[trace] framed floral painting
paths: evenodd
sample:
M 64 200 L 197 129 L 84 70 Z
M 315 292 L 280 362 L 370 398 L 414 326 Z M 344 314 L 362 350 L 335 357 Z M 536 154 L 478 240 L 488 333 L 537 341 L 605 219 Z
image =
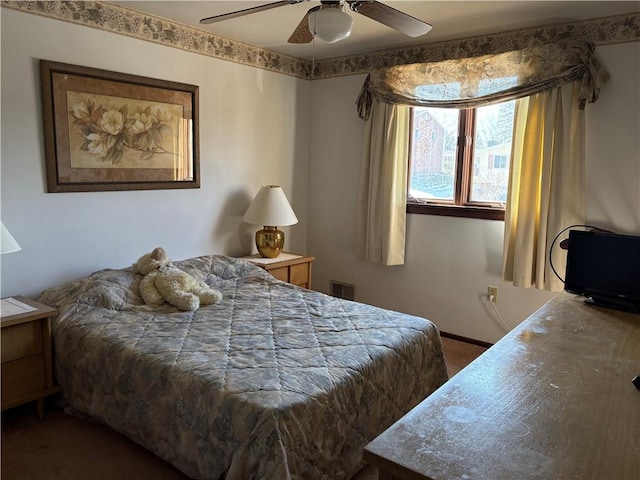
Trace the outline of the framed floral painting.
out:
M 48 61 L 40 60 L 43 113 L 44 119 L 46 164 L 48 192 L 198 188 L 200 183 L 198 139 L 198 90 L 197 86 Z

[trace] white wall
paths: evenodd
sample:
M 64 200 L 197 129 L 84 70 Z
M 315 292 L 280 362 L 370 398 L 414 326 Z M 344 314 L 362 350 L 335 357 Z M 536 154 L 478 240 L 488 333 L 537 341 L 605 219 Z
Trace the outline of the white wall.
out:
M 328 292 L 330 279 L 356 284 L 356 300 L 430 318 L 443 331 L 483 341 L 496 342 L 505 332 L 486 300 L 487 285 L 499 286 L 499 309 L 508 326 L 514 327 L 553 296 L 550 292 L 514 287 L 501 281 L 503 222 L 484 220 L 409 214 L 405 266 L 384 267 L 363 261 L 353 254 L 356 203 L 362 152 L 363 123 L 357 116 L 354 103 L 365 78 L 361 75 L 314 81 L 312 85 L 311 152 L 309 210 L 308 253 L 317 256 L 313 284 L 315 289 Z M 640 235 L 640 69 L 640 42 L 598 48 L 596 53 L 613 77 L 604 87 L 599 102 L 587 107 L 587 130 L 588 220 L 601 226 Z
M 640 42 L 626 44 L 600 47 L 596 50 L 598 57 L 611 75 L 611 79 L 604 85 L 599 99 L 595 104 L 588 106 L 586 119 L 587 129 L 586 145 L 587 157 L 587 223 L 622 233 L 640 235 Z
M 22 251 L 1 256 L 1 295 L 34 295 L 47 287 L 80 277 L 101 268 L 117 268 L 130 265 L 137 257 L 159 245 L 165 247 L 174 260 L 212 253 L 243 255 L 252 254 L 255 227 L 242 223 L 241 216 L 260 186 L 271 183 L 282 185 L 300 221 L 296 226 L 282 228 L 287 235 L 287 249 L 306 253 L 309 104 L 309 81 L 302 80 L 94 29 L 2 8 L 1 17 L 1 218 L 22 247 Z M 38 58 L 197 85 L 200 89 L 200 145 L 201 189 L 81 193 L 46 193 Z

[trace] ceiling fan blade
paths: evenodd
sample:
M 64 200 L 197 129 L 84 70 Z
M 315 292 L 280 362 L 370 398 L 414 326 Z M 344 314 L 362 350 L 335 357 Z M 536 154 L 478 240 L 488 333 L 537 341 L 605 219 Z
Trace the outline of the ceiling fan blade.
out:
M 314 37 L 309 27 L 309 17 L 311 13 L 320 9 L 322 7 L 318 6 L 309 10 L 302 19 L 289 38 L 287 43 L 301 44 L 306 43 L 310 43 Z
M 352 10 L 374 20 L 390 27 L 406 35 L 413 37 L 417 37 L 426 34 L 432 29 L 431 25 L 414 17 L 375 0 L 367 0 L 363 1 L 348 1 L 351 9 Z
M 209 24 L 221 21 L 235 18 L 283 6 L 300 3 L 307 0 L 283 0 L 241 10 L 237 11 L 205 18 L 201 19 L 199 23 L 202 24 Z

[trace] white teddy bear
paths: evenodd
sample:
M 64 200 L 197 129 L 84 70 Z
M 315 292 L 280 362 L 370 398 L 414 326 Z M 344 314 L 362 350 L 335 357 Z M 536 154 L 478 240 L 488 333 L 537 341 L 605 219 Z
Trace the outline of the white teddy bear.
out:
M 184 311 L 195 311 L 202 305 L 218 303 L 222 298 L 222 294 L 218 291 L 212 289 L 206 284 L 174 266 L 163 248 L 158 247 L 151 252 L 140 257 L 132 267 L 133 271 L 144 275 L 139 286 L 139 292 L 146 305 L 161 305 L 164 301 Z

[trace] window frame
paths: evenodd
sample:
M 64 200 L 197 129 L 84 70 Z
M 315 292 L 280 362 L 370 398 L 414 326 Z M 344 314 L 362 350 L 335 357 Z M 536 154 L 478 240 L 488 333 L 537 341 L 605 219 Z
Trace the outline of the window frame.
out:
M 471 180 L 471 173 L 473 166 L 473 159 L 475 147 L 472 143 L 475 137 L 476 111 L 475 107 L 467 109 L 459 109 L 458 138 L 456 149 L 456 175 L 454 187 L 454 201 L 444 200 L 427 200 L 407 198 L 406 205 L 406 213 L 411 214 L 437 215 L 496 220 L 504 220 L 505 216 L 506 205 L 500 204 L 500 206 L 486 202 L 470 202 Z M 410 108 L 409 140 L 409 153 L 407 179 L 407 191 L 409 190 L 413 145 L 413 134 L 414 106 Z

